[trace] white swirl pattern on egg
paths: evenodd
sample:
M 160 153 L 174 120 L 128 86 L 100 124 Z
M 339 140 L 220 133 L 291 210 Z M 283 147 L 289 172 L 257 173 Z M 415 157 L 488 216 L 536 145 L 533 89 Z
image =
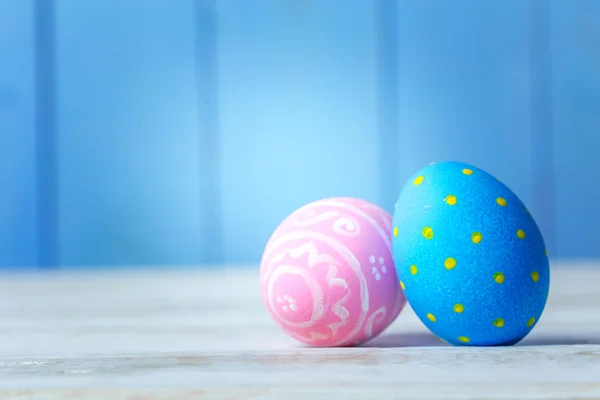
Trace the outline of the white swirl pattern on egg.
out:
M 288 334 L 305 343 L 317 346 L 344 346 L 363 342 L 378 334 L 394 320 L 405 304 L 404 296 L 399 287 L 390 249 L 391 216 L 376 206 L 362 200 L 343 198 L 320 200 L 305 206 L 290 215 L 277 229 L 265 248 L 261 264 L 261 285 L 267 307 L 273 317 Z M 373 274 L 371 259 L 385 261 L 378 268 L 385 267 Z M 294 299 L 294 311 L 290 307 L 284 299 Z

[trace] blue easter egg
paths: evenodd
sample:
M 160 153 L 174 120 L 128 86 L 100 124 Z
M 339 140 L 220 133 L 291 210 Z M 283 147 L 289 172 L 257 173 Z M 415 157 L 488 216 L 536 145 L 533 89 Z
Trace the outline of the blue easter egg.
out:
M 515 344 L 525 337 L 537 323 L 544 309 L 549 291 L 550 273 L 547 252 L 542 235 L 532 216 L 516 194 L 490 174 L 476 167 L 458 162 L 443 162 L 429 165 L 414 175 L 404 187 L 396 205 L 393 220 L 393 254 L 400 283 L 413 310 L 424 324 L 436 335 L 450 344 L 483 346 Z

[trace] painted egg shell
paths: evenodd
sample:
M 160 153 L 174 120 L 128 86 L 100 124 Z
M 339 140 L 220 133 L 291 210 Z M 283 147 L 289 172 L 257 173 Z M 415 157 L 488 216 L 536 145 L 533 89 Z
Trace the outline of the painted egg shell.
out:
M 260 275 L 261 289 L 266 306 L 271 315 L 287 334 L 304 343 L 313 346 L 348 346 L 360 344 L 378 335 L 394 321 L 404 306 L 406 301 L 400 288 L 391 252 L 391 215 L 372 203 L 354 198 L 328 198 L 308 204 L 289 215 L 277 228 L 267 244 L 262 257 Z
M 501 182 L 481 169 L 460 162 L 444 162 L 430 165 L 413 176 L 403 189 L 396 206 L 393 221 L 393 250 L 397 271 L 408 302 L 422 322 L 437 336 L 453 345 L 506 345 L 515 344 L 526 336 L 538 321 L 545 306 L 549 290 L 549 263 L 543 237 L 531 214 L 517 196 Z

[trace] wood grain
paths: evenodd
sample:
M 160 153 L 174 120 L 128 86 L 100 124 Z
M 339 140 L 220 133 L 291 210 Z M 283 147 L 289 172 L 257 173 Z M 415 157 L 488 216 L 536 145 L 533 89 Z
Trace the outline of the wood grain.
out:
M 0 278 L 0 326 L 3 336 L 0 346 L 0 399 L 118 399 L 141 400 L 168 399 L 297 399 L 303 398 L 378 399 L 600 399 L 600 264 L 553 264 L 550 300 L 546 310 L 532 334 L 517 346 L 497 348 L 455 348 L 444 344 L 428 332 L 408 308 L 384 334 L 360 348 L 314 349 L 304 347 L 284 335 L 266 313 L 259 294 L 256 268 L 203 271 L 191 270 L 108 272 L 101 273 L 77 272 L 37 275 L 5 275 Z

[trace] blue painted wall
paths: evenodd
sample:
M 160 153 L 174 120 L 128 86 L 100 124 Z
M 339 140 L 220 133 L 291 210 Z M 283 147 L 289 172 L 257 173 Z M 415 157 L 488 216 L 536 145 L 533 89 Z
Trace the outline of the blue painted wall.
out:
M 222 216 L 225 261 L 235 263 L 258 259 L 271 232 L 285 216 L 305 203 L 326 196 L 359 196 L 371 201 L 378 201 L 377 120 L 377 59 L 376 36 L 377 23 L 372 2 L 350 1 L 340 13 L 341 1 L 316 2 L 310 1 L 293 6 L 277 0 L 265 0 L 251 3 L 230 0 L 218 2 L 218 43 L 220 134 L 222 194 Z
M 35 137 L 34 62 L 32 47 L 34 32 L 32 1 L 22 0 L 1 0 L 0 5 L 0 189 L 0 265 L 8 267 L 29 267 L 37 265 L 37 230 Z
M 597 228 L 600 223 L 600 209 L 595 205 L 600 204 L 600 165 L 599 161 L 600 147 L 600 3 L 592 0 L 581 0 L 570 2 L 556 0 L 552 2 L 551 14 L 552 60 L 553 70 L 552 79 L 554 88 L 553 111 L 556 135 L 554 146 L 557 167 L 555 175 L 558 243 L 556 254 L 566 257 L 600 257 Z
M 301 2 L 220 0 L 112 0 L 79 2 L 72 0 L 2 0 L 0 6 L 0 181 L 5 192 L 0 197 L 0 266 L 56 266 L 186 265 L 257 262 L 269 234 L 290 211 L 314 199 L 334 195 L 359 196 L 390 209 L 404 181 L 417 169 L 434 160 L 457 159 L 474 163 L 497 175 L 520 195 L 539 221 L 555 257 L 599 257 L 600 251 L 594 242 L 594 225 L 600 223 L 600 213 L 592 206 L 600 201 L 600 190 L 594 182 L 600 171 L 595 155 L 599 148 L 600 69 L 600 6 L 592 0 L 425 1 L 421 0 L 306 0 Z
M 478 165 L 495 175 L 512 188 L 526 204 L 531 204 L 532 166 L 531 151 L 530 100 L 531 96 L 528 2 L 521 0 L 499 1 L 439 1 L 434 8 L 429 1 L 400 1 L 398 8 L 398 107 L 400 146 L 397 166 L 402 172 L 403 181 L 418 169 L 432 161 L 454 159 Z
M 192 1 L 140 1 L 105 0 L 92 2 L 58 1 L 56 9 L 57 76 L 58 87 L 57 104 L 59 127 L 59 230 L 58 234 L 59 262 L 64 265 L 194 264 L 205 261 L 207 251 L 203 246 L 202 227 L 207 205 L 201 189 L 201 177 L 212 165 L 200 157 L 203 132 L 198 121 L 199 102 L 196 83 L 194 5 Z

